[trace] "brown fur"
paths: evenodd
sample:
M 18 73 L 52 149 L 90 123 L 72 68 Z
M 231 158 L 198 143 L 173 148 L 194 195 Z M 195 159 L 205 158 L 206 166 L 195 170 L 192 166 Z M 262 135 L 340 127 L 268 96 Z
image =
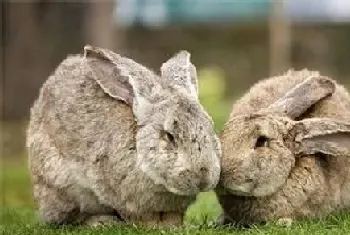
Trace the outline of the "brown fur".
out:
M 321 77 L 318 72 L 304 70 L 300 71 L 291 70 L 284 74 L 263 80 L 255 85 L 240 99 L 233 106 L 230 117 L 221 134 L 222 150 L 223 154 L 222 159 L 221 179 L 217 190 L 219 199 L 225 213 L 225 222 L 252 223 L 283 219 L 323 218 L 333 212 L 350 209 L 350 96 L 346 89 L 329 78 Z M 309 95 L 303 95 L 290 99 L 286 99 L 288 93 L 311 77 L 312 89 L 305 88 Z M 287 115 L 283 115 L 283 108 L 298 107 L 291 105 L 277 107 L 282 102 L 292 102 L 301 105 L 310 104 L 307 110 L 301 113 L 289 110 Z M 256 143 L 260 135 L 268 137 L 268 141 L 261 139 L 261 144 Z M 327 85 L 321 82 L 325 80 L 332 82 Z M 311 101 L 319 95 L 319 100 Z M 293 117 L 295 113 L 299 114 Z

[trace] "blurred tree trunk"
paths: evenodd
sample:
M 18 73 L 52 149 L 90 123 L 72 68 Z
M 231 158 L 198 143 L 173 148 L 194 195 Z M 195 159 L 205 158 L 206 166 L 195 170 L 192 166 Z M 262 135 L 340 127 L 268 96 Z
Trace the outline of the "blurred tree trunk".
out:
M 5 6 L 2 16 L 4 29 L 2 34 L 3 40 L 1 47 L 3 51 L 3 91 L 2 96 L 3 112 L 2 119 L 19 119 L 28 117 L 30 107 L 35 99 L 38 95 L 38 90 L 47 77 L 63 58 L 70 54 L 81 52 L 83 44 L 82 26 L 87 4 L 84 2 L 80 3 L 58 2 L 47 0 L 28 0 L 26 1 L 1 1 L 1 6 Z
M 287 70 L 290 66 L 290 55 L 291 41 L 290 22 L 287 15 L 286 11 L 285 0 L 273 0 L 271 3 L 270 20 L 269 24 L 270 32 L 270 75 L 276 75 Z
M 327 31 L 326 29 L 322 30 L 316 27 L 314 28 L 306 28 L 300 31 L 298 37 L 296 37 L 296 41 L 299 47 L 298 54 L 298 59 L 296 65 L 297 68 L 302 69 L 306 68 L 319 70 L 323 74 L 330 76 L 341 76 L 349 72 L 346 71 L 336 74 L 342 70 L 342 66 L 339 66 L 340 62 L 341 63 L 347 64 L 341 61 L 348 61 L 343 59 L 336 61 L 336 55 L 340 56 L 344 53 L 340 52 L 343 50 L 348 51 L 343 49 L 347 42 L 343 43 L 341 40 L 338 44 L 336 38 L 337 37 L 344 38 L 345 35 L 342 34 L 345 30 L 337 32 Z M 333 43 L 331 43 L 330 40 L 333 36 Z M 335 26 L 331 25 L 332 29 L 335 29 Z M 337 62 L 338 65 L 334 66 Z M 347 41 L 348 39 L 342 40 Z
M 31 102 L 36 94 L 33 89 L 38 90 L 32 86 L 38 78 L 44 74 L 39 70 L 47 64 L 47 60 L 43 59 L 42 53 L 40 53 L 40 48 L 41 34 L 38 23 L 36 20 L 35 1 L 25 1 L 27 2 L 7 3 L 7 13 L 5 17 L 6 26 L 4 34 L 6 34 L 4 50 L 4 77 L 4 92 L 3 96 L 4 100 L 4 118 L 10 117 L 13 118 L 23 118 L 23 112 L 29 113 L 28 102 Z M 25 100 L 21 99 L 26 96 Z
M 116 25 L 114 21 L 113 15 L 115 4 L 115 0 L 108 0 L 104 1 L 91 1 L 89 5 L 89 10 L 86 16 L 85 25 L 87 44 L 90 44 L 110 49 L 115 50 L 120 47 L 120 45 L 122 38 L 120 34 L 118 34 L 118 38 L 114 37 L 116 36 L 115 30 L 117 30 Z
M 5 36 L 5 23 L 6 18 L 5 13 L 6 2 L 5 1 L 1 1 L 0 3 L 1 21 L 0 30 L 1 34 L 0 39 L 0 120 L 3 119 L 4 112 L 4 54 Z M 0 123 L 0 132 L 1 134 L 2 127 Z M 2 137 L 0 133 L 0 138 Z

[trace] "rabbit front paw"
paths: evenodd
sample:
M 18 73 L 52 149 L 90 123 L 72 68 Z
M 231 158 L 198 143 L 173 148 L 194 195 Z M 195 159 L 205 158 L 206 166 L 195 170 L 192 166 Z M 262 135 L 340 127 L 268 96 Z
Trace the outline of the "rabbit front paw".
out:
M 183 213 L 175 212 L 159 212 L 155 213 L 151 213 L 143 216 L 143 220 L 139 222 L 140 225 L 145 227 L 152 228 L 167 228 L 177 226 L 181 226 L 183 222 Z
M 291 227 L 292 223 L 293 223 L 293 219 L 291 218 L 287 218 L 287 217 L 285 218 L 281 218 L 276 221 L 276 224 L 283 227 Z
M 115 224 L 119 221 L 117 216 L 103 215 L 99 215 L 97 216 L 91 216 L 84 221 L 84 224 L 91 227 L 106 226 L 110 226 Z

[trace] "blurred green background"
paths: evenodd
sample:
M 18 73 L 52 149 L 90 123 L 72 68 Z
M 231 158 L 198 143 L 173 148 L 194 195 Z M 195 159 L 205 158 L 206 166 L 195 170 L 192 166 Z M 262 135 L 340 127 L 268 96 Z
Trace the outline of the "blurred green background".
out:
M 4 1 L 0 3 L 2 13 L 1 64 L 2 77 L 0 102 L 1 118 L 0 138 L 1 150 L 1 172 L 0 176 L 1 188 L 1 222 L 6 224 L 21 221 L 21 223 L 36 221 L 35 207 L 31 195 L 30 181 L 28 176 L 25 143 L 25 132 L 28 119 L 29 109 L 37 95 L 41 85 L 53 70 L 67 55 L 81 52 L 83 47 L 87 43 L 108 48 L 125 55 L 157 71 L 162 62 L 178 51 L 184 49 L 190 51 L 193 63 L 197 66 L 201 101 L 214 120 L 218 134 L 228 116 L 232 102 L 242 95 L 251 85 L 263 78 L 281 73 L 290 68 L 301 69 L 305 68 L 318 70 L 349 87 L 350 83 L 350 71 L 348 51 L 350 51 L 350 14 L 348 0 L 339 1 L 323 0 L 321 5 L 314 0 L 297 1 L 287 0 L 276 1 L 268 0 L 241 1 L 213 0 L 166 0 L 64 1 L 60 2 L 46 0 Z M 220 208 L 213 193 L 200 194 L 198 202 L 189 209 L 188 218 L 191 221 L 213 220 L 220 212 Z

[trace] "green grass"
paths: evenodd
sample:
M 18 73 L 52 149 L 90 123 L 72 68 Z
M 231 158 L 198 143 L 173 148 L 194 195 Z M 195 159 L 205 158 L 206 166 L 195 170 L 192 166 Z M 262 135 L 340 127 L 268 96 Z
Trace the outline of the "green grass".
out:
M 71 227 L 54 228 L 39 224 L 35 219 L 35 212 L 31 209 L 20 209 L 16 210 L 7 210 L 3 211 L 3 215 L 4 221 L 0 228 L 0 232 L 5 235 L 23 235 L 28 234 L 53 235 L 71 234 L 76 235 L 80 234 L 93 235 L 105 235 L 119 234 L 123 235 L 134 234 L 148 234 L 153 235 L 160 234 L 181 235 L 179 234 L 209 235 L 214 234 L 231 235 L 248 235 L 257 234 L 261 235 L 294 234 L 302 235 L 321 234 L 327 234 L 331 235 L 340 234 L 350 234 L 350 219 L 348 215 L 344 215 L 331 218 L 325 221 L 319 221 L 296 223 L 292 226 L 287 228 L 272 224 L 263 226 L 259 226 L 247 229 L 221 228 L 215 228 L 207 224 L 199 225 L 188 225 L 182 228 L 162 230 L 163 229 L 143 229 L 130 225 L 123 225 L 101 228 Z
M 0 228 L 0 234 L 17 235 L 33 234 L 44 235 L 61 235 L 65 234 L 82 235 L 109 235 L 118 234 L 122 235 L 135 234 L 148 234 L 152 235 L 161 234 L 179 235 L 182 234 L 187 235 L 191 234 L 198 235 L 209 235 L 213 234 L 232 235 L 244 235 L 257 234 L 261 235 L 294 234 L 302 235 L 321 234 L 328 234 L 332 235 L 341 234 L 350 234 L 350 214 L 344 214 L 330 217 L 327 221 L 307 221 L 295 223 L 289 228 L 282 227 L 272 223 L 264 226 L 257 226 L 249 229 L 227 228 L 215 228 L 211 224 L 220 213 L 221 209 L 216 199 L 215 194 L 211 192 L 200 194 L 196 202 L 187 210 L 185 221 L 186 225 L 182 228 L 163 230 L 138 228 L 131 225 L 120 225 L 102 228 L 68 227 L 54 228 L 43 225 L 38 221 L 35 206 L 32 200 L 31 193 L 30 182 L 25 161 L 14 161 L 7 159 L 1 166 L 1 170 L 0 180 L 2 183 L 2 198 L 0 206 L 1 219 Z

